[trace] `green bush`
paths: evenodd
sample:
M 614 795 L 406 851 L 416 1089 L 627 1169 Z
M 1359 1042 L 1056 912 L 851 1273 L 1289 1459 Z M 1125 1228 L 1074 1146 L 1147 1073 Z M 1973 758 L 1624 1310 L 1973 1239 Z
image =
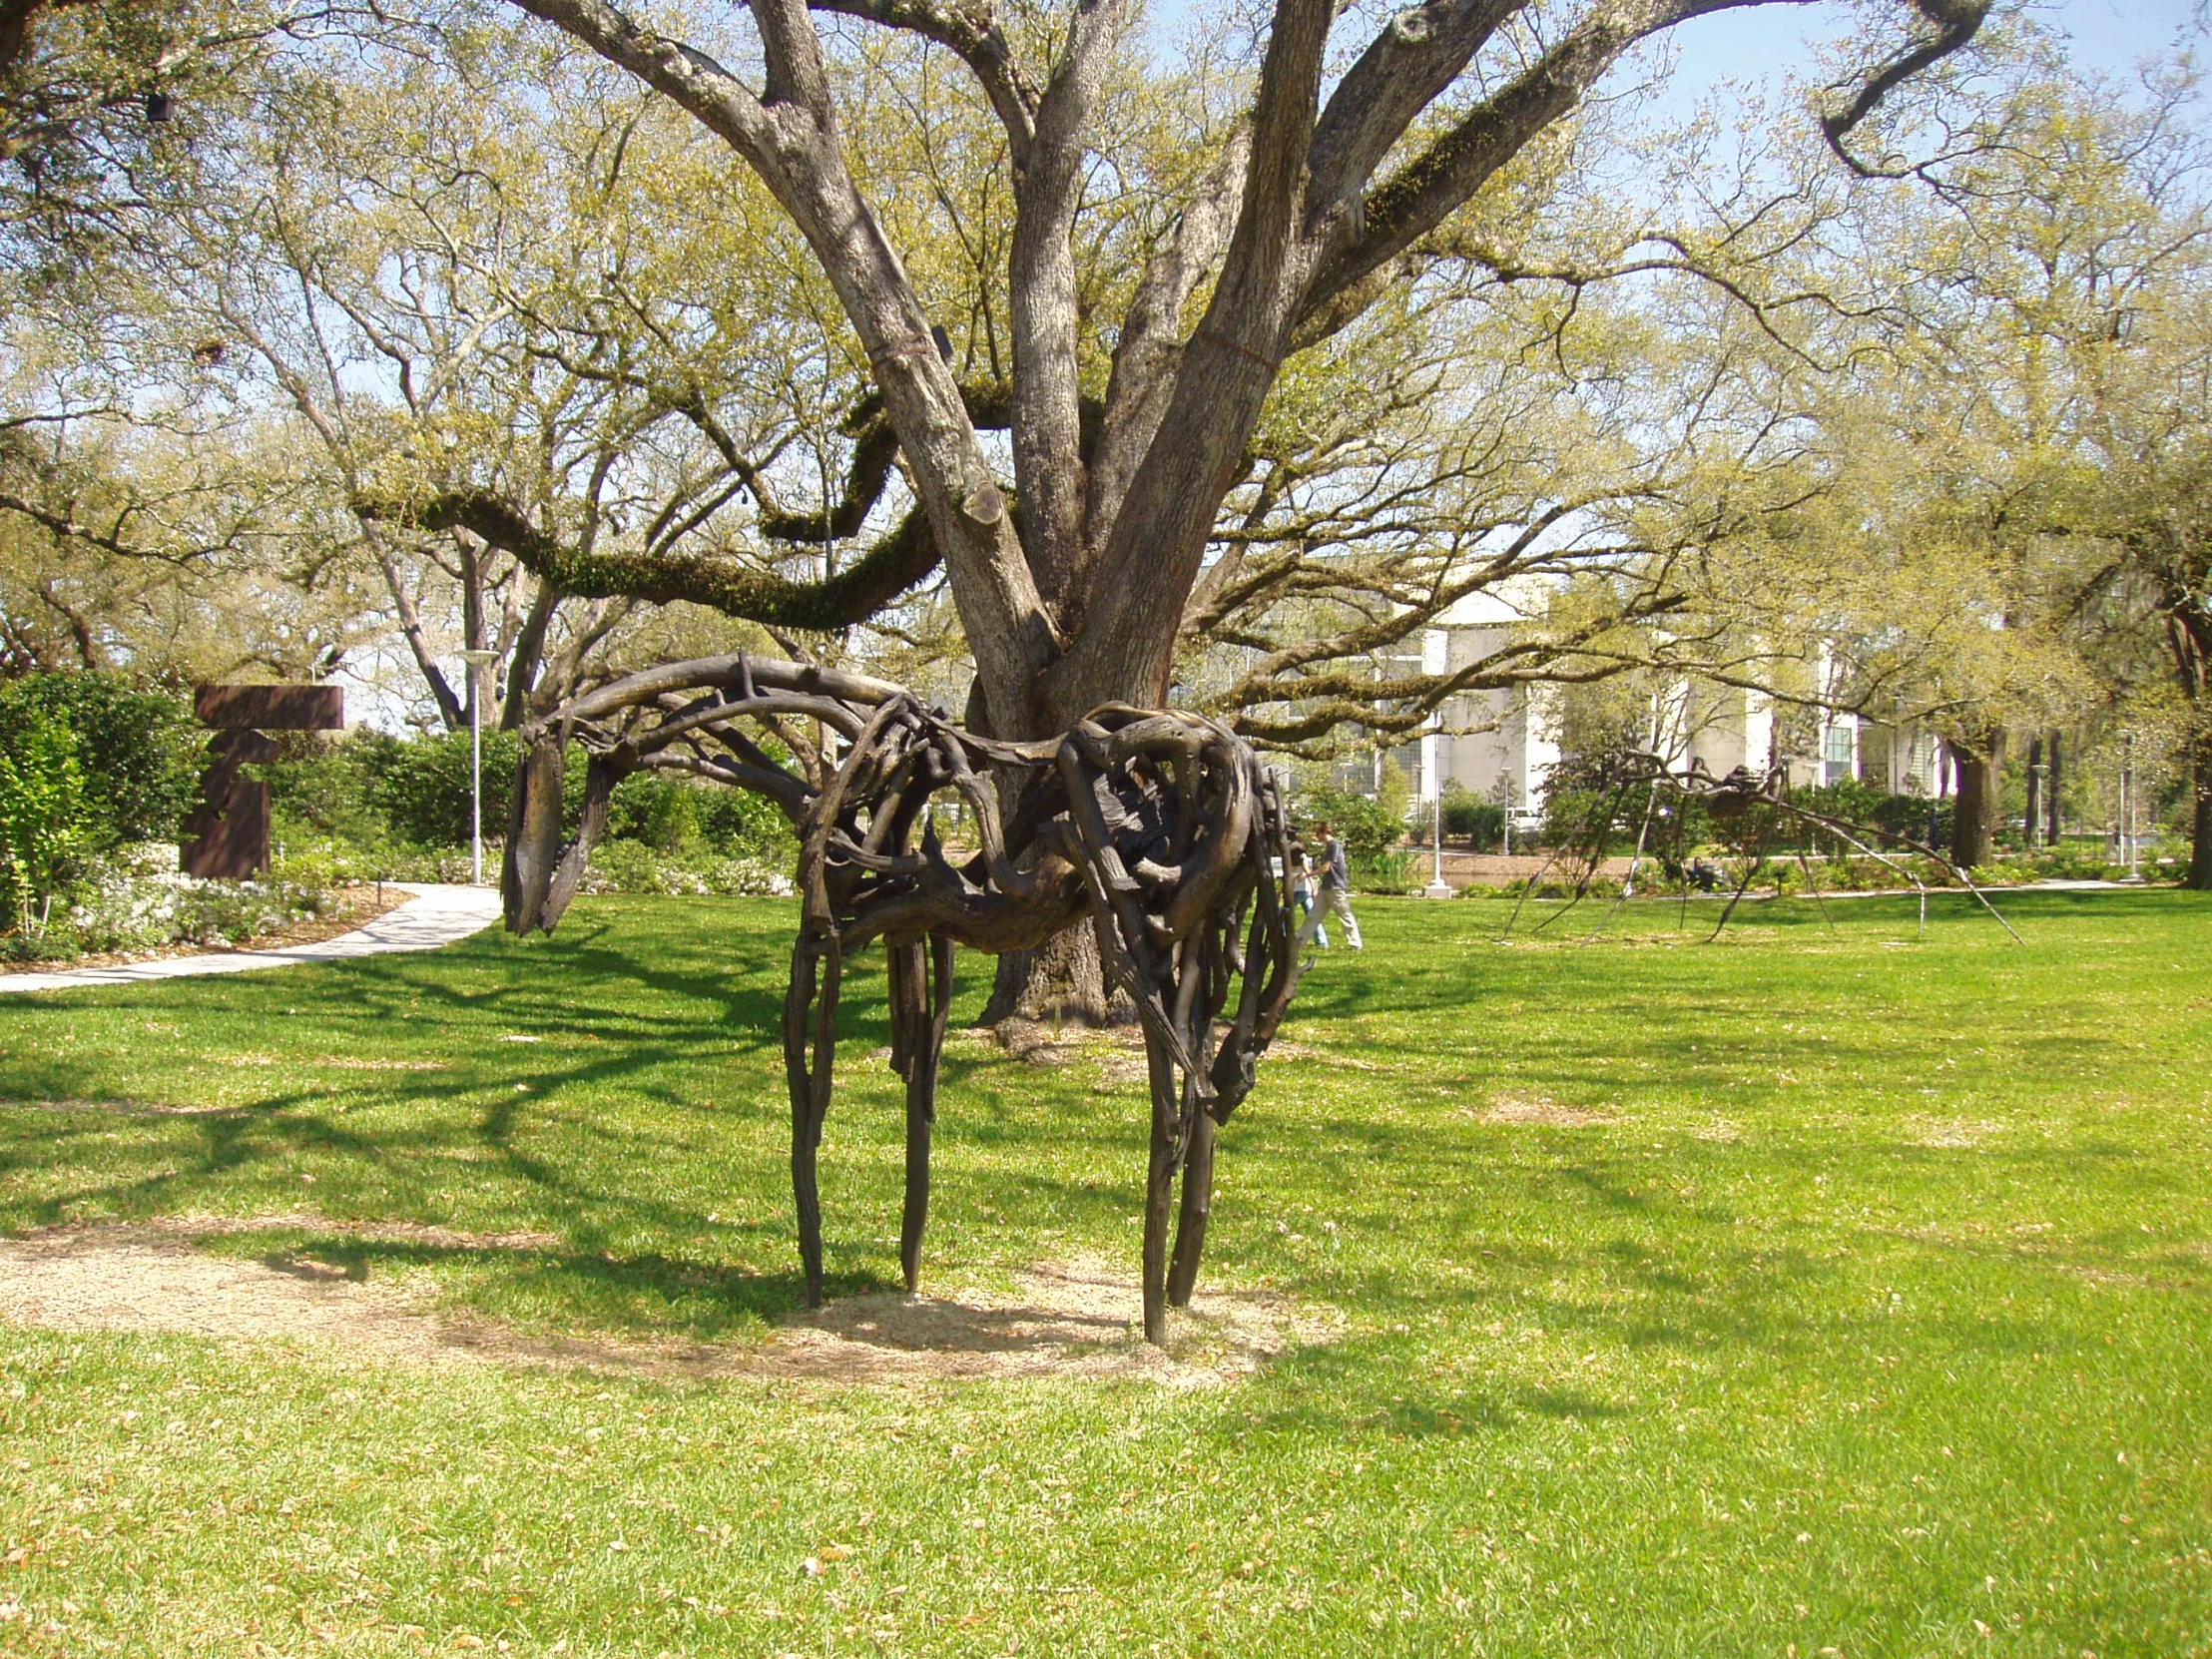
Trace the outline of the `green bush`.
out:
M 363 746 L 358 755 L 366 773 L 364 800 L 382 816 L 395 839 L 427 846 L 466 845 L 471 833 L 472 765 L 471 734 L 464 731 Z M 485 731 L 482 735 L 483 830 L 487 838 L 504 836 L 520 751 L 519 740 L 513 732 Z
M 172 838 L 194 801 L 206 736 L 176 699 L 110 673 L 37 673 L 0 684 L 0 913 L 21 929 L 47 913 L 57 893 L 84 874 L 97 854 L 126 842 Z
M 20 735 L 48 719 L 59 720 L 67 732 L 82 783 L 87 843 L 95 850 L 129 842 L 171 839 L 197 800 L 208 735 L 181 701 L 165 693 L 138 687 L 118 674 L 87 672 L 35 674 L 0 683 L 0 749 L 12 749 Z
M 635 774 L 617 786 L 611 798 L 606 833 L 608 840 L 635 840 L 664 853 L 681 854 L 696 850 L 726 857 L 755 857 L 787 866 L 797 855 L 796 836 L 782 811 L 766 798 L 752 792 L 661 774 Z
M 2028 854 L 2018 860 L 2034 870 L 2038 878 L 2069 880 L 2117 879 L 2124 874 L 2123 866 L 2109 862 L 2100 848 L 2092 850 L 2048 850 Z
M 1570 876 L 1549 876 L 1544 878 L 1516 877 L 1489 891 L 1491 895 L 1502 898 L 1548 900 L 1570 900 L 1578 897 L 1578 882 Z M 1587 888 L 1580 890 L 1580 896 L 1610 900 L 1620 892 L 1621 882 L 1603 877 L 1593 877 Z
M 19 931 L 31 931 L 34 906 L 43 913 L 74 860 L 89 849 L 93 833 L 85 784 L 77 759 L 77 742 L 65 715 L 35 707 L 22 711 L 0 746 L 0 896 Z
M 1483 800 L 1454 783 L 1447 786 L 1442 797 L 1441 806 L 1444 834 L 1449 837 L 1472 842 L 1477 849 L 1497 846 L 1502 841 L 1505 819 L 1504 810 L 1496 804 Z
M 335 739 L 312 733 L 274 733 L 280 757 L 252 771 L 270 786 L 274 832 L 279 841 L 303 840 L 319 834 L 353 845 L 368 845 L 392 838 L 391 827 L 383 811 L 371 797 L 372 787 L 404 746 L 399 739 L 362 727 Z
M 640 773 L 624 780 L 612 791 L 606 832 L 610 840 L 629 839 L 663 852 L 677 852 L 700 839 L 701 818 L 697 802 L 700 791 L 679 780 L 658 774 Z
M 469 844 L 471 778 L 470 735 L 466 732 L 402 739 L 360 730 L 338 742 L 288 741 L 279 760 L 257 770 L 271 785 L 276 840 L 338 859 L 361 877 L 439 879 L 435 870 L 453 867 L 447 851 Z M 760 859 L 787 866 L 796 854 L 796 838 L 781 811 L 767 799 L 745 791 L 655 773 L 639 773 L 618 783 L 609 802 L 605 843 L 634 842 L 699 863 L 714 857 Z M 520 747 L 515 733 L 483 733 L 483 830 L 488 848 L 503 844 Z M 588 757 L 573 745 L 566 754 L 565 816 L 572 830 L 581 812 Z
M 1793 804 L 1852 826 L 1861 838 L 1893 850 L 1896 841 L 1862 831 L 1875 830 L 1946 850 L 1951 830 L 1952 803 L 1915 795 L 1887 794 L 1853 779 L 1820 786 L 1792 789 L 1787 796 Z M 1836 838 L 1832 832 L 1808 826 L 1784 825 L 1777 845 L 1827 848 Z
M 1416 855 L 1408 851 L 1394 850 L 1350 860 L 1353 886 L 1360 891 L 1401 896 L 1420 883 Z
M 1329 822 L 1345 844 L 1348 858 L 1357 861 L 1371 861 L 1404 840 L 1406 830 L 1402 819 L 1383 803 L 1331 787 L 1308 789 L 1298 799 L 1296 811 L 1299 824 L 1306 832 L 1310 851 L 1318 858 L 1321 846 L 1312 831 L 1319 823 Z
M 581 888 L 588 892 L 740 895 L 789 894 L 792 890 L 789 861 L 775 862 L 750 854 L 722 856 L 697 843 L 685 853 L 663 853 L 638 838 L 605 841 L 595 847 Z
M 725 788 L 694 789 L 693 793 L 699 804 L 701 830 L 707 842 L 730 856 L 755 856 L 789 869 L 797 856 L 797 836 L 783 811 L 767 798 L 749 791 Z

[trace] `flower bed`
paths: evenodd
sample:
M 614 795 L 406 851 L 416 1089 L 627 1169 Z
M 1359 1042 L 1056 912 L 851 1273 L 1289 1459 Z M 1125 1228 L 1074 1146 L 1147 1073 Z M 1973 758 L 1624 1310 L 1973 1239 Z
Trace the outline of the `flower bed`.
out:
M 175 845 L 143 843 L 120 848 L 100 861 L 13 932 L 0 937 L 0 958 L 15 961 L 71 961 L 88 955 L 159 951 L 181 945 L 203 948 L 234 947 L 348 908 L 334 885 L 285 877 L 243 881 L 202 880 L 179 872 Z

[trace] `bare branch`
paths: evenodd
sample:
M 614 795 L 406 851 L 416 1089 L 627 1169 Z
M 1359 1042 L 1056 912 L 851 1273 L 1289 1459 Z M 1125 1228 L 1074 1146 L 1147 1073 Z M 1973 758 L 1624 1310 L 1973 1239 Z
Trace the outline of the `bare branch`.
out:
M 1927 38 L 1905 45 L 1862 79 L 1855 96 L 1843 109 L 1823 118 L 1821 126 L 1830 147 L 1841 161 L 1862 177 L 1876 177 L 1883 171 L 1861 163 L 1845 146 L 1845 139 L 1876 110 L 1886 96 L 1903 81 L 1964 47 L 1975 35 L 1989 12 L 1989 0 L 1911 0 L 1916 11 L 1933 27 Z
M 809 0 L 814 10 L 862 19 L 886 28 L 910 32 L 949 49 L 969 67 L 1008 134 L 1012 156 L 1016 167 L 1027 166 L 1027 148 L 1035 128 L 1038 97 L 1016 63 L 988 3 L 942 4 L 926 0 Z
M 758 0 L 754 7 L 770 65 L 768 103 L 757 100 L 733 75 L 706 55 L 644 29 L 604 0 L 512 0 L 559 27 L 685 107 L 743 155 L 808 239 L 864 349 L 945 562 L 953 596 L 992 695 L 997 729 L 1015 733 L 1033 723 L 1030 694 L 1037 672 L 1058 657 L 1062 642 L 1040 594 L 951 373 L 931 343 L 928 322 L 897 255 L 854 185 L 834 133 L 818 39 L 801 0 Z
M 1251 129 L 1240 126 L 1202 177 L 1171 234 L 1148 262 L 1127 314 L 1114 352 L 1101 434 L 1091 458 L 1086 541 L 1093 553 L 1102 545 L 1125 500 L 1128 486 L 1166 411 L 1183 351 L 1182 312 L 1200 283 L 1222 258 L 1237 220 L 1250 161 Z
M 1077 277 L 1071 237 L 1089 135 L 1110 47 L 1122 28 L 1125 0 L 1081 0 L 1075 11 L 1065 49 L 1040 102 L 1027 161 L 1015 166 L 1015 225 L 1009 265 L 1009 295 L 1013 356 L 1012 443 L 1016 485 L 1024 505 L 1028 560 L 1048 604 L 1063 604 L 1080 569 L 1084 508 L 1079 399 Z

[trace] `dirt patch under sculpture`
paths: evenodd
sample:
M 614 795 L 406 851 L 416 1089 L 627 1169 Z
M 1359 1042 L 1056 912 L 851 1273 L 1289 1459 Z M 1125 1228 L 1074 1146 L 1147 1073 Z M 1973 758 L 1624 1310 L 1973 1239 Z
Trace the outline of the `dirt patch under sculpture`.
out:
M 476 1363 L 615 1371 L 674 1379 L 756 1378 L 857 1383 L 976 1378 L 1069 1378 L 1145 1380 L 1176 1386 L 1217 1386 L 1236 1382 L 1292 1347 L 1334 1339 L 1342 1323 L 1265 1294 L 1201 1291 L 1164 1352 L 1141 1341 L 1142 1296 L 1134 1279 L 1092 1262 L 1042 1266 L 1017 1277 L 1014 1293 L 908 1297 L 892 1294 L 843 1300 L 784 1324 L 760 1343 L 680 1346 L 594 1338 L 532 1337 L 435 1313 L 397 1288 L 351 1278 L 340 1268 L 279 1253 L 252 1260 L 203 1254 L 182 1229 L 104 1225 L 0 1240 L 0 1323 L 44 1329 L 167 1332 L 220 1340 L 300 1342 L 377 1360 L 410 1364 Z

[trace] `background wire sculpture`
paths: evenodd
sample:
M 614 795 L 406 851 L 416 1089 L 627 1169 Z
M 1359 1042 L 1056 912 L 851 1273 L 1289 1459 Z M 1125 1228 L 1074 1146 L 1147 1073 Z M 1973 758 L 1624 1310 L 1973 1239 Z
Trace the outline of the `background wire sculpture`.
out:
M 835 670 L 741 655 L 662 665 L 577 698 L 525 726 L 502 880 L 508 928 L 551 932 L 578 886 L 620 779 L 642 769 L 679 772 L 759 793 L 776 803 L 798 831 L 800 919 L 783 1019 L 798 1232 L 810 1306 L 822 1302 L 822 1214 L 816 1156 L 832 1091 L 836 1015 L 844 961 L 879 937 L 887 948 L 893 1068 L 906 1082 L 906 1165 L 900 1260 L 909 1291 L 918 1286 L 937 1078 L 959 944 L 990 953 L 1031 948 L 1088 917 L 1109 973 L 1133 1003 L 1146 1045 L 1152 1114 L 1142 1266 L 1146 1337 L 1164 1342 L 1168 1309 L 1191 1299 L 1210 1217 L 1217 1128 L 1253 1088 L 1256 1065 L 1294 996 L 1300 969 L 1287 885 L 1287 819 L 1279 791 L 1249 745 L 1214 721 L 1110 704 L 1042 743 L 1001 743 L 966 732 L 898 686 Z M 956 861 L 940 842 L 929 803 L 946 794 L 967 809 L 979 844 Z M 580 813 L 566 830 L 565 749 L 576 742 L 589 754 Z
M 1967 872 L 1929 844 L 1897 831 L 1847 821 L 1789 799 L 1786 773 L 1779 768 L 1760 775 L 1743 766 L 1719 778 L 1694 757 L 1679 771 L 1657 752 L 1618 749 L 1583 765 L 1592 806 L 1520 892 L 1501 936 L 1510 936 L 1530 892 L 1555 862 L 1566 859 L 1576 867 L 1573 898 L 1535 926 L 1540 932 L 1586 898 L 1602 866 L 1621 813 L 1637 789 L 1648 791 L 1628 876 L 1589 936 L 1593 939 L 1634 890 L 1635 877 L 1646 854 L 1653 817 L 1662 793 L 1675 802 L 1673 856 L 1662 860 L 1681 884 L 1685 904 L 1690 884 L 1682 862 L 1683 803 L 1700 803 L 1717 824 L 1736 830 L 1741 846 L 1741 872 L 1709 936 L 1717 939 L 1766 863 L 1778 824 L 1785 819 L 1828 832 L 1903 877 L 1920 895 L 1920 932 L 1926 932 L 1929 890 L 1919 871 L 1871 843 L 1880 841 L 1928 859 L 1957 881 L 2017 943 L 2019 935 Z M 1794 853 L 1826 918 L 1826 902 L 1802 847 Z

